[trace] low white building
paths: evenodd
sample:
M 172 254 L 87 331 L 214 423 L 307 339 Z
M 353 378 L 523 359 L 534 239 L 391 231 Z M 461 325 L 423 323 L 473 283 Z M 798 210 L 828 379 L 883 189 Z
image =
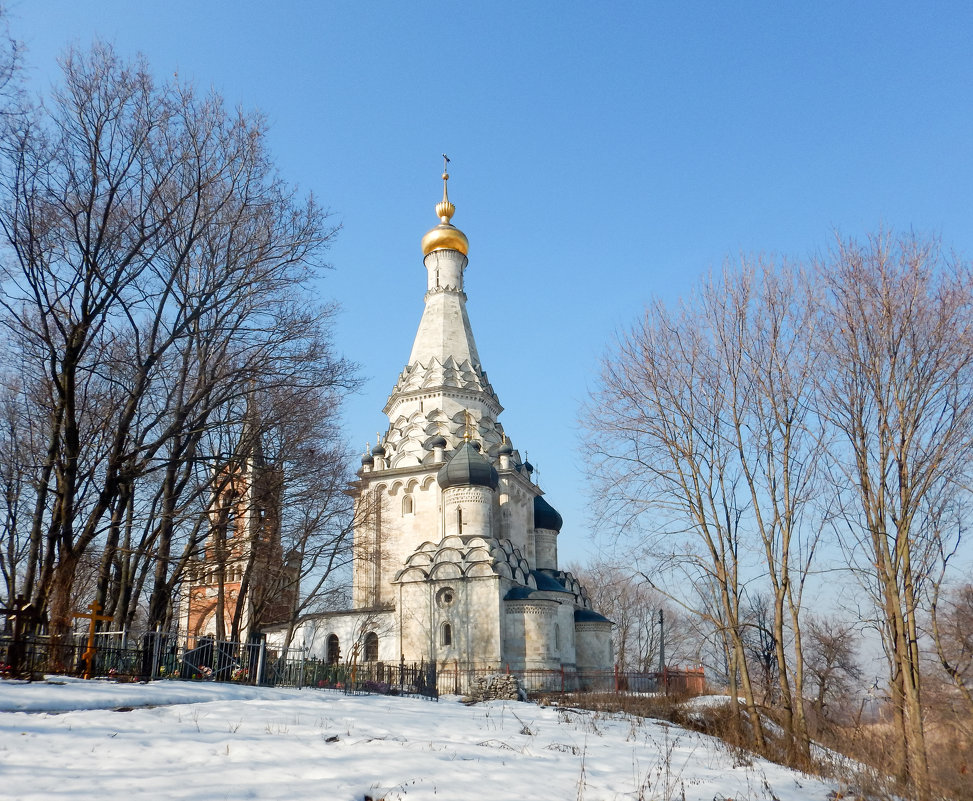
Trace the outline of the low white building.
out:
M 612 667 L 611 622 L 591 609 L 584 587 L 558 567 L 557 542 L 563 521 L 532 480 L 532 468 L 515 449 L 498 420 L 502 407 L 481 365 L 467 313 L 464 274 L 468 264 L 468 238 L 450 222 L 455 208 L 448 200 L 444 173 L 444 194 L 435 211 L 441 222 L 423 236 L 422 247 L 427 278 L 425 306 L 410 356 L 384 408 L 390 424 L 382 440 L 367 452 L 352 488 L 360 521 L 354 533 L 353 609 L 308 616 L 300 621 L 291 644 L 329 661 L 431 662 L 460 669 L 571 670 L 606 669 Z M 281 632 L 269 632 L 272 643 Z

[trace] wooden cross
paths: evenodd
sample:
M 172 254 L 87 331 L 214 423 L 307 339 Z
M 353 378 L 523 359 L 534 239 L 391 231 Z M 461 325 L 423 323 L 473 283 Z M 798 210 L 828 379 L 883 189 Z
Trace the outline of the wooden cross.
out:
M 11 608 L 0 608 L 0 614 L 4 614 L 9 619 L 14 619 L 13 636 L 16 640 L 22 633 L 22 623 L 25 619 L 30 620 L 34 615 L 34 608 L 32 604 L 28 603 L 22 594 L 18 594 Z
M 23 652 L 24 623 L 28 623 L 36 617 L 36 610 L 32 603 L 27 602 L 23 595 L 18 594 L 11 608 L 0 608 L 0 614 L 14 620 L 12 642 L 8 649 L 7 659 L 11 674 L 15 676 L 20 673 L 20 664 Z
M 94 662 L 96 653 L 95 642 L 95 630 L 97 621 L 105 621 L 112 620 L 113 616 L 97 614 L 101 611 L 101 607 L 97 600 L 92 602 L 89 606 L 90 613 L 74 613 L 74 618 L 82 618 L 89 619 L 89 630 L 86 650 L 81 659 L 85 664 L 84 679 L 91 679 L 94 672 Z

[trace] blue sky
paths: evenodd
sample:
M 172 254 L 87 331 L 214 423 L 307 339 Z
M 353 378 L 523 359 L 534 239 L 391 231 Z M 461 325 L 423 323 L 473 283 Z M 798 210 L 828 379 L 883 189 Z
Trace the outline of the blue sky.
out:
M 500 418 L 514 443 L 539 469 L 539 483 L 565 518 L 560 560 L 581 560 L 593 554 L 577 419 L 601 353 L 651 296 L 677 299 L 704 273 L 741 253 L 772 253 L 801 258 L 826 249 L 834 231 L 859 236 L 882 225 L 936 235 L 960 253 L 973 254 L 973 3 L 594 3 L 156 2 L 125 0 L 11 0 L 11 32 L 25 43 L 31 83 L 45 89 L 57 78 L 56 58 L 70 42 L 87 47 L 97 35 L 126 55 L 143 52 L 156 75 L 180 77 L 220 91 L 231 104 L 263 110 L 272 124 L 270 143 L 283 175 L 330 207 L 343 227 L 328 256 L 334 268 L 321 283 L 322 297 L 340 301 L 337 345 L 370 379 L 346 412 L 349 438 L 360 448 L 388 425 L 380 410 L 409 354 L 426 284 L 418 241 L 435 220 L 443 151 L 451 156 L 450 196 L 457 208 L 453 222 L 469 236 L 468 307 L 483 364 L 506 410 Z

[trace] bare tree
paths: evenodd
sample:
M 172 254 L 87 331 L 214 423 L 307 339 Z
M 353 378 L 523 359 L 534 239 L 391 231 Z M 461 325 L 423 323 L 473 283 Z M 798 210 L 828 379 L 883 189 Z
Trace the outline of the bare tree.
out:
M 818 721 L 835 721 L 842 703 L 846 704 L 863 676 L 857 654 L 857 645 L 860 635 L 855 624 L 843 621 L 834 616 L 819 616 L 809 618 L 805 627 L 807 646 L 805 650 L 805 666 L 808 677 L 808 689 L 812 694 L 812 705 Z
M 613 648 L 618 666 L 623 670 L 649 672 L 656 671 L 660 663 L 660 656 L 664 653 L 667 665 L 686 661 L 699 662 L 699 650 L 680 610 L 661 593 L 650 586 L 641 576 L 610 562 L 600 561 L 585 566 L 569 565 L 567 569 L 586 587 L 593 607 L 608 617 L 614 624 L 612 631 Z M 659 616 L 660 610 L 663 615 L 661 626 Z
M 802 705 L 803 661 L 800 657 L 800 612 L 803 588 L 809 572 L 819 529 L 810 518 L 822 436 L 813 418 L 815 356 L 811 345 L 814 320 L 802 274 L 786 265 L 745 261 L 738 270 L 726 269 L 720 278 L 704 281 L 691 300 L 674 313 L 656 302 L 604 362 L 601 384 L 587 414 L 605 516 L 621 527 L 644 524 L 651 514 L 654 535 L 645 548 L 662 557 L 656 569 L 675 571 L 699 590 L 695 606 L 724 641 L 731 693 L 739 680 L 758 745 L 763 744 L 746 652 L 752 636 L 746 612 L 746 583 L 765 581 L 771 590 L 767 630 L 778 688 L 773 694 L 795 749 L 806 757 L 809 746 Z
M 910 784 L 921 799 L 930 795 L 922 710 L 919 616 L 924 582 L 936 569 L 940 554 L 949 552 L 941 538 L 958 535 L 959 525 L 943 525 L 968 483 L 973 444 L 973 297 L 968 267 L 943 257 L 936 243 L 911 236 L 895 237 L 882 233 L 864 243 L 838 242 L 832 255 L 819 265 L 818 281 L 827 291 L 820 307 L 819 345 L 824 361 L 820 374 L 819 404 L 837 437 L 831 445 L 831 461 L 840 508 L 840 530 L 864 587 L 872 592 L 882 617 L 882 632 L 889 663 L 892 698 L 899 729 L 901 780 Z
M 941 666 L 964 702 L 970 716 L 973 717 L 973 584 L 965 584 L 942 598 L 941 585 L 936 582 L 930 612 L 932 638 L 937 656 Z
M 5 139 L 0 222 L 9 250 L 3 305 L 12 351 L 45 421 L 47 439 L 36 477 L 27 572 L 37 605 L 48 609 L 53 631 L 64 632 L 69 624 L 71 587 L 78 560 L 97 542 L 103 555 L 99 594 L 129 616 L 143 585 L 150 584 L 149 624 L 165 619 L 186 553 L 200 526 L 184 516 L 200 497 L 198 475 L 227 456 L 205 451 L 204 433 L 218 427 L 239 428 L 245 395 L 287 385 L 297 394 L 331 386 L 337 395 L 353 382 L 349 366 L 330 352 L 326 324 L 332 310 L 306 303 L 303 295 L 316 275 L 317 255 L 334 232 L 313 200 L 301 200 L 275 175 L 264 146 L 265 123 L 259 116 L 228 112 L 217 96 L 199 97 L 187 86 L 154 84 L 144 64 L 124 65 L 105 44 L 86 54 L 70 52 L 64 61 L 64 84 L 46 112 L 40 110 Z M 184 523 L 192 532 L 182 557 L 172 551 Z M 137 545 L 133 536 L 141 520 L 143 535 Z
M 742 692 L 756 745 L 762 749 L 764 740 L 745 653 L 742 607 L 744 577 L 741 573 L 744 543 L 741 525 L 749 500 L 736 467 L 737 450 L 724 405 L 732 389 L 710 330 L 696 308 L 685 307 L 674 314 L 658 302 L 647 309 L 641 321 L 619 339 L 612 354 L 604 360 L 599 388 L 586 413 L 587 426 L 592 433 L 588 449 L 594 459 L 593 471 L 600 479 L 600 500 L 605 515 L 623 529 L 641 526 L 652 536 L 645 548 L 664 557 L 662 567 L 678 571 L 694 585 L 701 583 L 713 588 L 715 623 L 726 640 L 731 695 Z

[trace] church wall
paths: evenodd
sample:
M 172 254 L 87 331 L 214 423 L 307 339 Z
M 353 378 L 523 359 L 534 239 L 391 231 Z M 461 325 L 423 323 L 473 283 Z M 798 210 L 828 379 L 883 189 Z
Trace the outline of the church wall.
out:
M 500 664 L 501 648 L 499 609 L 499 577 L 493 576 L 472 579 L 457 577 L 400 584 L 402 652 L 408 662 L 434 659 L 440 664 L 456 661 L 461 663 L 495 667 Z M 448 643 L 444 638 L 444 624 L 449 626 Z
M 442 492 L 444 536 L 472 536 L 489 537 L 492 533 L 492 515 L 493 493 L 488 487 L 469 486 L 450 488 Z
M 578 670 L 597 670 L 612 666 L 613 662 L 613 654 L 611 640 L 611 623 L 590 621 L 575 623 L 577 666 Z
M 576 636 L 574 616 L 574 603 L 561 603 L 558 608 L 556 618 L 557 632 L 556 641 L 558 658 L 562 666 L 566 668 L 576 667 Z
M 383 554 L 381 577 L 381 603 L 396 602 L 392 580 L 410 555 L 422 544 L 428 541 L 436 543 L 441 540 L 440 490 L 433 476 L 421 476 L 394 481 L 383 496 L 383 528 L 381 539 Z
M 557 622 L 557 610 L 559 605 L 557 601 L 538 599 L 505 601 L 505 660 L 512 669 L 534 669 L 555 670 L 560 668 L 561 664 L 555 645 L 555 626 Z
M 529 496 L 521 487 L 517 486 L 516 480 L 502 477 L 498 493 L 502 523 L 501 529 L 505 537 L 509 539 L 515 547 L 519 549 L 530 565 L 534 565 L 533 539 L 527 535 L 533 529 L 533 496 Z
M 394 612 L 388 611 L 372 612 L 356 610 L 315 616 L 299 623 L 295 630 L 291 643 L 291 649 L 306 649 L 307 657 L 323 660 L 327 658 L 327 638 L 333 634 L 338 637 L 341 663 L 351 662 L 356 643 L 358 643 L 358 662 L 364 661 L 363 645 L 364 637 L 369 631 L 377 634 L 379 646 L 378 661 L 399 662 Z M 282 628 L 267 633 L 268 647 L 281 649 L 286 630 Z
M 536 569 L 557 570 L 557 532 L 549 529 L 534 529 L 534 565 Z

